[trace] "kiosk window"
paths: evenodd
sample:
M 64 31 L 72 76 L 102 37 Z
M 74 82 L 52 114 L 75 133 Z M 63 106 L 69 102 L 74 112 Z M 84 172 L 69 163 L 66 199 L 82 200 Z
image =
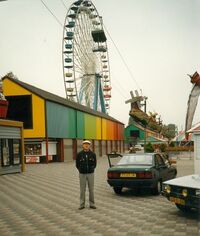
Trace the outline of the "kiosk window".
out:
M 13 142 L 13 164 L 20 164 L 20 157 L 21 155 L 20 148 L 21 150 L 20 145 L 20 140 L 14 139 Z
M 42 155 L 42 148 L 40 143 L 33 143 L 35 144 L 31 143 L 33 144 L 25 144 L 25 155 Z
M 3 139 L 2 142 L 2 162 L 3 166 L 6 166 L 11 165 L 10 153 L 9 144 L 9 140 L 7 139 Z
M 19 165 L 21 162 L 21 141 L 18 139 L 0 139 L 0 154 L 1 164 L 2 166 Z

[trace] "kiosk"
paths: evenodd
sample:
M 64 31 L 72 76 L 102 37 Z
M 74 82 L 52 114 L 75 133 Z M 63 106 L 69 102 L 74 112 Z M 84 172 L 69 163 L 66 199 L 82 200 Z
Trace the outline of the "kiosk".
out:
M 25 168 L 24 163 L 24 150 L 23 129 L 23 123 L 21 122 L 8 120 L 0 119 L 0 175 L 4 174 L 20 172 L 24 171 Z

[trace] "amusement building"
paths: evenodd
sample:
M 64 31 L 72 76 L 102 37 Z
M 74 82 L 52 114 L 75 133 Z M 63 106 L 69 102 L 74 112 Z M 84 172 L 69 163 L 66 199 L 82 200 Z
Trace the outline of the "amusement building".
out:
M 140 124 L 147 118 L 139 117 L 145 113 L 141 112 L 140 105 L 141 100 L 130 100 L 131 106 L 130 116 L 135 119 L 132 119 L 125 131 L 123 123 L 109 115 L 111 95 L 111 81 L 109 59 L 106 35 L 103 28 L 103 21 L 92 1 L 87 1 L 79 0 L 71 4 L 68 10 L 64 21 L 62 45 L 62 62 L 64 86 L 66 97 L 61 97 L 51 93 L 26 82 L 29 78 L 24 79 L 23 81 L 19 79 L 10 72 L 2 78 L 1 86 L 0 111 L 0 153 L 1 155 L 0 174 L 15 172 L 24 170 L 25 163 L 36 163 L 65 162 L 74 160 L 78 151 L 82 148 L 82 140 L 89 139 L 92 143 L 92 148 L 96 153 L 99 158 L 112 151 L 124 152 L 125 146 L 132 143 L 151 141 L 152 136 L 156 142 L 162 141 L 157 133 Z M 124 133 L 126 137 L 125 143 Z
M 1 143 L 1 152 L 2 154 L 0 172 L 4 172 L 19 169 L 19 166 L 24 163 L 44 163 L 69 161 L 75 159 L 76 154 L 81 148 L 81 144 L 84 139 L 89 139 L 92 143 L 92 149 L 96 152 L 97 156 L 102 156 L 113 150 L 122 152 L 124 148 L 124 125 L 123 123 L 108 115 L 110 106 L 111 92 L 111 86 L 109 60 L 107 46 L 107 39 L 104 32 L 102 18 L 91 1 L 76 1 L 70 5 L 65 18 L 63 30 L 62 52 L 63 78 L 66 97 L 64 98 L 35 87 L 16 78 L 10 73 L 2 78 L 2 96 L 4 101 L 1 104 L 4 114 L 7 109 L 7 116 L 3 115 L 0 125 Z
M 69 161 L 75 159 L 77 153 L 82 147 L 82 140 L 89 139 L 92 143 L 92 149 L 96 152 L 97 156 L 102 156 L 113 150 L 123 152 L 124 146 L 124 124 L 106 114 L 58 96 L 45 91 L 23 82 L 5 75 L 3 79 L 3 89 L 4 95 L 8 104 L 7 119 L 0 120 L 1 148 L 3 151 L 2 160 L 2 169 L 9 171 L 16 170 L 24 159 L 24 163 L 37 163 L 60 162 Z M 13 148 L 16 147 L 17 157 Z M 12 138 L 12 147 L 9 143 Z M 19 156 L 24 155 L 20 161 Z M 13 152 L 13 155 L 9 155 L 9 152 Z M 4 150 L 8 150 L 5 154 Z M 21 147 L 24 143 L 24 148 Z

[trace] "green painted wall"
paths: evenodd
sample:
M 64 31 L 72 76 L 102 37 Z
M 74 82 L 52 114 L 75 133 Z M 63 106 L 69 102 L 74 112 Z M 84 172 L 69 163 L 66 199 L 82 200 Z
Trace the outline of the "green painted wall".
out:
M 84 113 L 79 111 L 77 111 L 77 138 L 80 139 L 84 139 L 85 137 L 85 127 L 84 129 L 85 125 L 85 122 Z
M 76 136 L 76 113 L 74 109 L 68 108 L 58 104 L 46 101 L 47 121 L 47 127 L 48 137 L 51 138 L 75 138 Z
M 133 125 L 130 125 L 126 127 L 125 130 L 125 139 L 127 140 L 129 136 L 130 138 L 130 131 L 133 130 L 139 130 L 139 136 L 138 140 L 143 139 L 144 141 L 145 133 L 145 132 L 137 127 Z

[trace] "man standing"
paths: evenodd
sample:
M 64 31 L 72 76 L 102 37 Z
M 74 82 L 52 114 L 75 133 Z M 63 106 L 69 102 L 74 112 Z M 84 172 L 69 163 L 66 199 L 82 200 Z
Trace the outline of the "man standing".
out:
M 80 205 L 79 210 L 81 210 L 85 208 L 85 199 L 86 183 L 88 184 L 89 196 L 89 202 L 90 208 L 95 209 L 96 209 L 95 203 L 94 200 L 94 171 L 96 167 L 96 154 L 90 150 L 90 148 L 91 142 L 88 140 L 84 140 L 82 144 L 83 148 L 83 150 L 78 153 L 76 159 L 76 168 L 77 168 L 79 172 L 80 186 Z

